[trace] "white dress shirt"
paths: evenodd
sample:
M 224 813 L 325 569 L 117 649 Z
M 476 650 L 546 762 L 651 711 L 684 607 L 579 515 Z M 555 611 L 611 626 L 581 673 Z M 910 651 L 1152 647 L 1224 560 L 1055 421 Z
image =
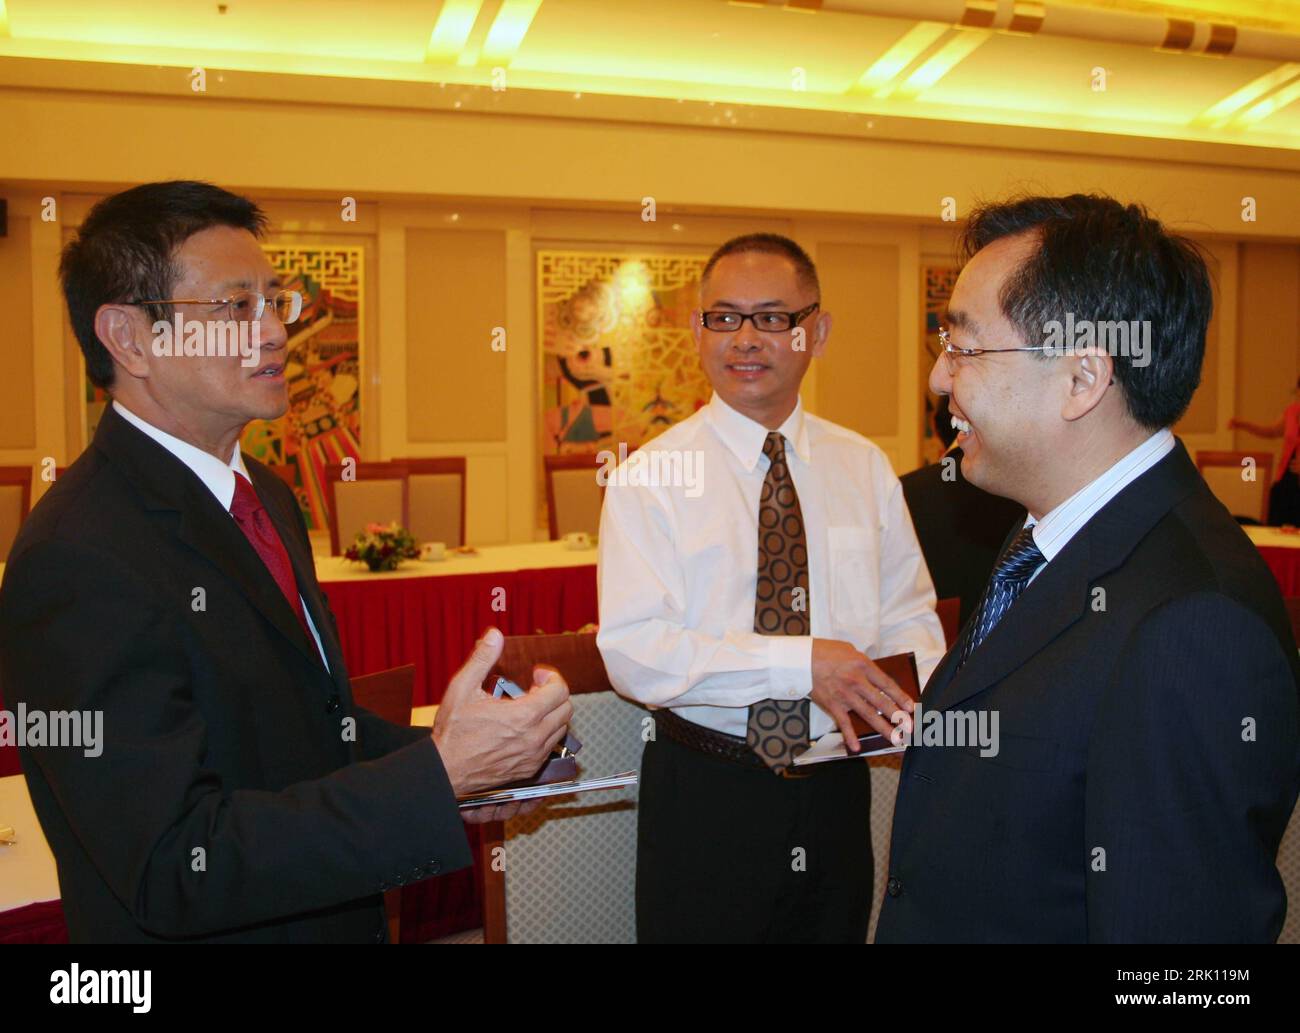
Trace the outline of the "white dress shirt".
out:
M 1047 561 L 1034 572 L 1030 582 L 1040 574 L 1045 567 L 1087 523 L 1095 514 L 1121 491 L 1171 452 L 1175 445 L 1175 439 L 1169 428 L 1162 428 L 1118 461 L 1104 473 L 1035 522 L 1031 515 L 1023 525 L 1033 527 L 1033 540 Z
M 242 476 L 251 483 L 238 443 L 234 447 L 232 457 L 226 464 L 214 456 L 152 425 L 129 410 L 115 399 L 112 406 L 120 416 L 163 447 L 191 470 L 209 490 L 224 509 L 230 510 L 236 489 L 235 476 Z M 330 670 L 320 639 L 305 602 L 299 595 L 304 615 L 325 667 Z
M 728 406 L 715 394 L 708 405 L 647 444 L 640 453 L 692 453 L 698 484 L 648 484 L 620 482 L 620 473 L 633 467 L 634 454 L 611 477 L 605 493 L 599 536 L 598 579 L 600 614 L 598 644 L 614 688 L 629 698 L 654 707 L 671 706 L 684 718 L 733 736 L 745 736 L 748 706 L 763 699 L 800 699 L 810 695 L 812 637 L 841 639 L 874 657 L 914 651 L 923 685 L 946 650 L 933 588 L 899 485 L 882 450 L 862 436 L 804 412 L 800 402 L 779 430 L 785 438 L 787 462 L 799 497 L 808 549 L 810 636 L 767 636 L 754 631 L 758 555 L 757 524 L 760 491 L 770 464 L 762 452 L 768 430 Z M 833 728 L 833 720 L 813 702 L 810 731 L 814 739 Z

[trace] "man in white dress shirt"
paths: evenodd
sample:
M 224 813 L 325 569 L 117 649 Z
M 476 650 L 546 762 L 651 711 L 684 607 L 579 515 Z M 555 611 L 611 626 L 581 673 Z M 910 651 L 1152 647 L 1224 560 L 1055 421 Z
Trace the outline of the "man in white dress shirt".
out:
M 864 942 L 871 907 L 870 770 L 857 759 L 795 769 L 791 762 L 810 742 L 835 728 L 851 734 L 850 710 L 888 734 L 892 718 L 909 731 L 911 702 L 868 657 L 915 652 L 923 683 L 944 650 L 933 590 L 896 477 L 882 451 L 862 436 L 804 412 L 798 390 L 810 363 L 827 345 L 832 318 L 820 310 L 816 269 L 804 250 L 785 237 L 757 233 L 719 247 L 705 268 L 693 327 L 701 363 L 715 391 L 710 403 L 633 455 L 607 485 L 600 529 L 598 642 L 612 682 L 619 693 L 655 709 L 655 733 L 643 751 L 638 822 L 637 923 L 641 942 Z

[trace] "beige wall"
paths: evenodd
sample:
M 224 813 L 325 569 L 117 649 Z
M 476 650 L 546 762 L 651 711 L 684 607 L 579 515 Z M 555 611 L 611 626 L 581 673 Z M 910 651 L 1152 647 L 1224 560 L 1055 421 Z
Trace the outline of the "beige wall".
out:
M 1237 364 L 1238 388 L 1234 415 L 1258 423 L 1274 423 L 1295 396 L 1296 382 L 1300 372 L 1300 246 L 1250 243 L 1242 246 L 1238 282 L 1240 313 Z M 1280 442 L 1237 430 L 1231 448 L 1273 452 L 1276 461 L 1280 456 Z
M 419 111 L 341 100 L 337 82 L 317 79 L 316 103 L 287 102 L 268 88 L 264 97 L 185 99 L 165 96 L 8 87 L 0 61 L 0 136 L 21 125 L 25 146 L 0 151 L 0 195 L 10 200 L 10 236 L 0 241 L 0 300 L 5 303 L 6 378 L 0 384 L 0 463 L 67 462 L 83 445 L 79 356 L 65 329 L 55 272 L 59 245 L 98 194 L 131 183 L 180 175 L 200 176 L 252 194 L 269 209 L 275 241 L 340 241 L 364 247 L 368 272 L 362 364 L 363 450 L 367 457 L 460 454 L 469 457 L 468 539 L 482 543 L 533 538 L 540 509 L 534 254 L 539 247 L 628 248 L 704 251 L 732 234 L 763 228 L 791 234 L 810 250 L 822 270 L 824 306 L 836 317 L 829 350 L 804 383 L 809 409 L 873 437 L 901 472 L 917 464 L 925 374 L 920 349 L 920 269 L 933 260 L 951 260 L 952 226 L 937 218 L 943 198 L 954 197 L 959 216 L 976 197 L 997 197 L 1025 187 L 1046 192 L 1093 189 L 1147 201 L 1164 217 L 1203 236 L 1217 267 L 1217 308 L 1204 384 L 1182 428 L 1190 447 L 1234 447 L 1224 422 L 1234 411 L 1256 419 L 1276 418 L 1300 367 L 1297 308 L 1300 175 L 1287 170 L 1207 162 L 1205 152 L 1142 154 L 1151 144 L 1061 151 L 1059 133 L 1048 147 L 968 145 L 801 134 L 782 128 L 759 132 L 647 121 Z M 289 126 L 286 134 L 267 133 L 256 147 L 228 146 L 252 110 L 261 124 Z M 1240 197 L 1258 198 L 1261 223 L 1240 223 Z M 339 218 L 344 196 L 359 201 L 356 223 Z M 57 221 L 41 221 L 41 198 L 58 201 Z M 656 197 L 658 221 L 641 221 L 641 202 Z M 505 329 L 506 351 L 491 350 L 492 329 Z

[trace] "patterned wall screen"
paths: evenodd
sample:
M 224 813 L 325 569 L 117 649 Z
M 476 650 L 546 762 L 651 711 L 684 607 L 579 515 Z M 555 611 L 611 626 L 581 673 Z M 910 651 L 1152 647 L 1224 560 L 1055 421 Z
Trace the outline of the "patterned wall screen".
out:
M 312 245 L 264 245 L 265 252 L 287 288 L 299 290 L 305 295 L 302 317 L 290 327 L 286 374 L 290 403 L 288 413 L 277 421 L 250 423 L 241 442 L 245 452 L 274 467 L 294 489 L 309 527 L 322 529 L 328 525 L 323 487 L 325 465 L 360 456 L 360 362 L 362 335 L 363 248 L 356 246 Z
M 543 454 L 594 452 L 626 442 L 629 452 L 706 404 L 712 391 L 700 367 L 690 331 L 690 312 L 698 303 L 699 277 L 708 256 L 542 250 L 537 253 L 538 324 L 541 329 L 541 429 Z
M 951 266 L 928 266 L 923 269 L 923 346 L 921 380 L 923 385 L 927 384 L 930 371 L 940 352 L 939 331 L 944 312 L 960 270 Z M 944 452 L 942 442 L 934 435 L 933 424 L 937 399 L 924 387 L 924 423 L 921 431 L 923 463 L 937 462 Z

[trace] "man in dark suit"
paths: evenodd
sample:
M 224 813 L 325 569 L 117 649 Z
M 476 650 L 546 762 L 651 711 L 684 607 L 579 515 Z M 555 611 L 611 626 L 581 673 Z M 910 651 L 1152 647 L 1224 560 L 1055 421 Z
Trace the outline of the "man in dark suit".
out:
M 939 461 L 910 472 L 900 478 L 908 509 L 939 600 L 956 597 L 960 601 L 959 622 L 964 625 L 980 598 L 1011 526 L 1021 526 L 1026 512 L 1017 502 L 987 493 L 968 482 L 961 472 L 962 450 L 953 444 L 957 435 L 945 395 L 939 398 L 933 426 L 946 451 Z
M 1285 893 L 1274 861 L 1300 785 L 1296 647 L 1276 584 L 1250 543 L 1208 490 L 1170 428 L 1185 411 L 1199 380 L 1212 299 L 1206 266 L 1191 242 L 1172 235 L 1141 208 L 1094 196 L 1025 199 L 978 210 L 963 235 L 966 263 L 946 313 L 946 350 L 931 373 L 930 388 L 950 397 L 968 480 L 1025 505 L 1029 516 L 1002 553 L 979 609 L 930 681 L 901 773 L 887 885 L 876 941 L 1186 942 L 1272 941 L 1284 925 Z M 1065 341 L 1063 325 L 1081 334 Z
M 501 649 L 501 633 L 490 630 L 450 685 L 433 730 L 395 726 L 354 705 L 333 619 L 314 573 L 306 527 L 289 488 L 237 446 L 245 424 L 285 412 L 285 323 L 295 319 L 302 300 L 281 288 L 257 241 L 266 219 L 253 203 L 207 184 L 181 182 L 143 185 L 97 204 L 64 254 L 61 272 L 70 315 L 92 380 L 112 395 L 92 444 L 34 509 L 13 546 L 0 595 L 0 674 L 9 708 L 102 715 L 102 741 L 92 751 L 58 743 L 27 745 L 19 751 L 36 811 L 55 856 L 72 941 L 382 942 L 386 936 L 381 892 L 470 863 L 456 796 L 533 773 L 563 733 L 571 710 L 563 680 L 553 672 L 535 674 L 536 687 L 520 701 L 492 700 L 480 687 Z M 203 354 L 168 354 L 154 333 L 173 313 L 203 330 Z M 230 319 L 261 347 L 241 354 L 212 346 L 214 321 Z M 477 821 L 509 816 L 498 808 L 472 814 Z

